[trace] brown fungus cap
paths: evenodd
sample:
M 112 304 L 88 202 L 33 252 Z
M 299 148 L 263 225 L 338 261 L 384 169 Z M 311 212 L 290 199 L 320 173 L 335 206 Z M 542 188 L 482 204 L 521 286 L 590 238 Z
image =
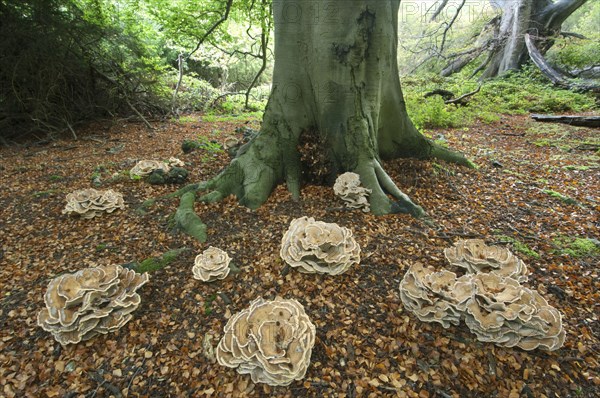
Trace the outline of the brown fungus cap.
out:
M 192 269 L 194 278 L 206 282 L 210 282 L 215 280 L 224 279 L 230 272 L 229 264 L 231 259 L 226 252 L 218 248 L 210 246 L 210 247 L 200 254 L 195 259 L 195 263 Z
M 333 188 L 335 195 L 342 199 L 348 208 L 362 209 L 365 213 L 370 211 L 370 206 L 368 197 L 372 190 L 362 187 L 360 184 L 360 177 L 358 174 L 351 172 L 347 172 L 338 176 Z
M 445 250 L 446 258 L 451 264 L 467 271 L 465 275 L 459 277 L 453 272 L 445 270 L 437 271 L 432 267 L 426 267 L 419 263 L 414 263 L 406 273 L 400 284 L 400 296 L 405 308 L 413 313 L 422 321 L 439 323 L 446 327 L 452 324 L 458 325 L 462 318 L 479 340 L 507 347 L 519 347 L 525 350 L 532 350 L 538 348 L 551 351 L 558 349 L 564 344 L 565 333 L 560 312 L 549 304 L 540 294 L 520 284 L 527 279 L 525 265 L 507 249 L 487 246 L 482 240 L 459 241 L 454 247 Z
M 153 160 L 140 160 L 129 172 L 131 178 L 140 177 L 144 177 L 149 175 L 155 170 L 161 170 L 166 173 L 170 171 L 171 165 L 166 163 L 161 161 Z M 173 158 L 176 162 L 181 162 L 179 159 Z M 172 166 L 177 166 L 174 163 Z M 168 162 L 171 163 L 171 161 Z
M 136 290 L 148 281 L 148 274 L 138 274 L 132 270 L 125 269 L 118 265 L 110 265 L 84 269 L 76 272 L 59 275 L 50 282 L 44 297 L 46 307 L 38 313 L 38 325 L 48 332 L 52 333 L 55 339 L 63 345 L 72 344 L 89 339 L 98 334 L 105 334 L 118 329 L 131 319 L 131 314 L 139 305 L 141 300 Z
M 90 219 L 104 212 L 110 213 L 118 209 L 125 209 L 123 195 L 110 189 L 105 191 L 99 191 L 92 188 L 87 188 L 70 193 L 66 197 L 67 204 L 62 212 L 63 214 L 78 215 L 86 219 Z
M 527 269 L 525 264 L 509 250 L 503 247 L 486 245 L 484 241 L 480 239 L 470 239 L 468 240 L 459 240 L 453 247 L 444 249 L 445 257 L 451 265 L 465 269 L 469 273 L 475 274 L 476 273 L 488 272 L 495 273 L 503 277 L 510 277 L 524 283 L 527 279 Z
M 337 275 L 347 271 L 351 266 L 360 263 L 360 247 L 353 237 L 352 231 L 345 227 L 341 227 L 334 223 L 326 223 L 307 217 L 302 217 L 293 220 L 283 237 L 280 253 L 281 257 L 286 263 L 304 273 L 322 273 L 332 275 Z
M 285 386 L 304 377 L 310 362 L 311 355 L 315 340 L 315 327 L 306 314 L 302 305 L 294 299 L 288 300 L 278 298 L 272 301 L 267 301 L 259 297 L 251 303 L 250 307 L 232 316 L 227 323 L 224 329 L 224 335 L 218 345 L 216 352 L 217 360 L 221 365 L 237 369 L 239 374 L 250 374 L 254 383 L 264 383 L 274 386 Z

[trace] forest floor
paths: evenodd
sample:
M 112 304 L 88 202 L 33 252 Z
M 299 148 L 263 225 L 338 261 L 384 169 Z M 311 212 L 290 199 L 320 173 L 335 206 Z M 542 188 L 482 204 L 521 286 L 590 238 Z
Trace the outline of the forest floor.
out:
M 429 134 L 466 154 L 481 167 L 475 171 L 435 161 L 398 160 L 385 163 L 385 168 L 401 189 L 426 209 L 438 227 L 431 227 L 407 215 L 375 216 L 345 209 L 329 187 L 305 186 L 300 201 L 294 203 L 284 187 L 278 187 L 265 205 L 253 212 L 229 198 L 217 204 L 196 204 L 196 211 L 209 228 L 206 244 L 170 230 L 170 220 L 179 200 L 160 201 L 143 216 L 135 211 L 144 200 L 174 191 L 177 186 L 157 186 L 124 177 L 137 160 L 179 158 L 185 162 L 192 182 L 210 179 L 230 161 L 227 153 L 213 149 L 182 154 L 181 141 L 201 137 L 218 142 L 241 126 L 258 127 L 258 120 L 216 119 L 193 115 L 178 121 L 160 123 L 150 132 L 141 124 L 125 122 L 99 123 L 77 131 L 78 138 L 0 149 L 0 286 L 0 397 L 203 397 L 271 396 L 358 397 L 600 397 L 600 287 L 598 246 L 581 248 L 581 238 L 600 239 L 600 167 L 598 130 L 534 122 L 523 116 L 506 116 L 492 125 L 478 124 L 467 129 L 433 130 Z M 530 273 L 527 286 L 537 290 L 562 313 L 567 342 L 558 352 L 528 351 L 478 342 L 463 324 L 446 328 L 421 322 L 402 307 L 398 285 L 409 265 L 417 261 L 442 269 L 445 264 L 443 250 L 462 238 L 481 238 L 490 244 L 506 245 L 527 263 Z M 64 348 L 37 325 L 37 314 L 44 306 L 43 296 L 49 281 L 59 273 L 97 265 L 133 263 L 181 247 L 189 248 L 169 265 L 150 274 L 150 281 L 139 290 L 142 301 L 132 320 L 117 332 Z M 258 297 L 296 298 L 316 325 L 316 340 L 306 378 L 283 388 L 252 384 L 250 377 L 215 363 L 214 352 L 227 319 Z M 351 228 L 361 248 L 361 263 L 339 276 L 308 275 L 292 270 L 282 275 L 284 266 L 279 256 L 280 241 L 292 218 L 307 216 Z M 123 193 L 128 208 L 88 220 L 62 214 L 67 192 L 92 186 L 92 179 L 103 189 L 110 188 Z M 193 257 L 210 245 L 226 250 L 242 272 L 208 285 L 192 278 Z

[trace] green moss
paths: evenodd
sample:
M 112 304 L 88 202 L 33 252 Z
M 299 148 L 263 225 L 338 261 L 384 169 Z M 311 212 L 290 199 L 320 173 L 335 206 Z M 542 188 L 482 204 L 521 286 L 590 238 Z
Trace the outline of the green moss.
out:
M 164 254 L 158 257 L 154 257 L 148 258 L 144 260 L 137 264 L 134 264 L 131 268 L 140 273 L 149 272 L 153 272 L 161 269 L 167 266 L 175 260 L 182 253 L 188 249 L 186 248 L 179 248 L 181 249 L 176 249 L 165 252 Z
M 213 294 L 209 296 L 204 304 L 204 309 L 205 315 L 210 315 L 212 312 L 213 311 L 212 306 L 213 301 L 216 299 L 216 294 Z
M 262 118 L 262 114 L 261 110 L 256 112 L 251 112 L 236 114 L 218 114 L 212 113 L 203 115 L 202 118 L 203 121 L 212 123 L 215 122 L 239 122 L 254 121 L 258 121 Z
M 504 242 L 511 243 L 513 250 L 517 252 L 528 256 L 536 259 L 540 259 L 540 255 L 532 249 L 530 248 L 524 243 L 512 237 L 504 235 L 498 235 L 497 238 L 500 242 Z
M 60 190 L 56 189 L 49 189 L 51 190 L 41 191 L 37 191 L 31 194 L 35 198 L 43 198 L 48 197 L 61 192 Z
M 569 165 L 567 166 L 563 166 L 564 169 L 568 170 L 585 171 L 589 170 L 593 168 L 592 166 L 585 166 L 573 165 Z
M 547 194 L 560 200 L 566 204 L 573 205 L 578 205 L 579 203 L 574 199 L 570 197 L 564 195 L 558 192 L 551 190 L 546 189 L 542 191 Z
M 508 169 L 503 169 L 502 172 L 507 174 L 522 178 L 528 177 L 527 176 L 527 175 L 523 173 L 518 172 Z
M 64 178 L 62 176 L 58 175 L 50 175 L 48 178 L 49 180 L 55 182 L 60 181 Z
M 600 255 L 600 243 L 599 241 L 587 238 L 582 238 L 578 237 L 574 238 L 564 236 L 554 239 L 554 243 L 558 248 L 556 252 L 559 254 L 563 254 L 575 257 L 592 257 Z

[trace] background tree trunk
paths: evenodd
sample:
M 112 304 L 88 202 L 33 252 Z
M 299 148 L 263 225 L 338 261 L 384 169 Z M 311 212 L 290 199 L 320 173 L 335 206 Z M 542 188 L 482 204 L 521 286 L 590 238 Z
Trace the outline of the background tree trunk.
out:
M 548 0 L 508 0 L 502 3 L 496 2 L 502 9 L 502 13 L 495 38 L 492 42 L 491 49 L 492 54 L 481 78 L 489 78 L 497 76 L 509 70 L 518 69 L 528 60 L 528 54 L 524 39 L 526 32 L 537 39 L 537 46 L 543 55 L 553 44 L 552 37 L 558 36 L 563 21 L 588 0 L 560 0 L 556 1 Z
M 272 91 L 264 116 L 260 133 L 240 150 L 229 167 L 206 186 L 213 191 L 200 199 L 213 202 L 233 193 L 248 207 L 255 208 L 263 203 L 277 184 L 285 181 L 294 198 L 299 198 L 301 182 L 330 183 L 342 172 L 351 171 L 358 173 L 364 186 L 372 190 L 370 202 L 373 213 L 407 212 L 417 216 L 423 215 L 424 211 L 397 188 L 382 167 L 381 160 L 402 157 L 430 158 L 437 157 L 469 166 L 474 166 L 462 156 L 434 144 L 418 132 L 408 117 L 400 85 L 396 56 L 399 0 L 348 1 L 340 0 L 326 2 L 275 0 L 273 4 L 275 27 L 275 60 Z

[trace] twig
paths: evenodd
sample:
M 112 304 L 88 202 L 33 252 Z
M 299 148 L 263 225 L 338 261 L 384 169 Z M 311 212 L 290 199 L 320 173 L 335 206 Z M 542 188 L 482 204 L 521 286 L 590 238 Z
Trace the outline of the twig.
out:
M 78 140 L 78 138 L 74 130 L 68 121 L 65 121 L 69 130 L 70 130 L 72 134 L 74 139 L 77 140 Z
M 455 99 L 450 99 L 443 102 L 446 104 L 462 104 L 465 99 L 479 92 L 481 88 L 480 84 L 477 89 L 471 92 L 467 93 L 466 93 Z
M 128 97 L 126 96 L 125 98 L 126 102 L 130 107 L 141 119 L 147 127 L 151 130 L 155 129 L 154 128 L 134 106 L 130 101 Z
M 189 60 L 193 54 L 197 51 L 204 42 L 221 24 L 227 20 L 232 6 L 233 0 L 227 0 L 227 3 L 225 7 L 225 11 L 221 18 L 214 23 L 205 33 L 198 41 L 194 49 L 185 57 L 185 61 Z M 178 59 L 179 72 L 178 77 L 178 82 L 175 88 L 173 95 L 172 102 L 172 106 L 174 106 L 183 76 L 183 63 L 182 54 L 179 54 Z
M 140 371 L 144 365 L 146 361 L 146 358 L 144 357 L 140 366 L 137 367 L 129 382 L 127 386 L 127 391 L 129 391 L 129 389 L 131 386 L 135 378 Z M 147 347 L 148 349 L 148 346 Z

